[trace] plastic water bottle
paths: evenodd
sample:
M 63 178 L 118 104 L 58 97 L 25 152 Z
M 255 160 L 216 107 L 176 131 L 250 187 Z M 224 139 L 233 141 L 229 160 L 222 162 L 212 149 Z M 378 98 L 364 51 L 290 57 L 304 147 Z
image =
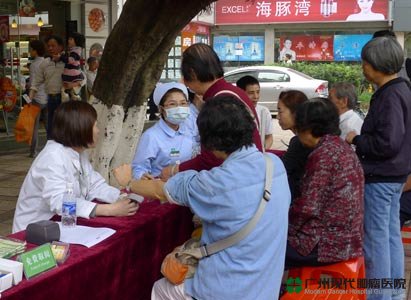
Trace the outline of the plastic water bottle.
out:
M 74 187 L 73 183 L 69 182 L 68 182 L 66 186 L 66 192 L 65 192 L 62 204 L 62 212 L 61 221 L 63 226 L 66 227 L 72 227 L 76 226 L 76 222 L 77 218 L 76 213 L 76 199 L 74 196 L 73 185 Z

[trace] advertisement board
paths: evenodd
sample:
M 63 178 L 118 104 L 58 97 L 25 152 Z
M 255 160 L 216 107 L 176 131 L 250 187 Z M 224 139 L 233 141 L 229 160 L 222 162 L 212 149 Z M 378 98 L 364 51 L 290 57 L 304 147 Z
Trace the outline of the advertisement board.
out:
M 234 36 L 222 35 L 220 36 L 215 36 L 213 42 L 213 46 L 215 51 L 218 55 L 221 61 L 264 61 L 264 36 Z
M 278 23 L 301 22 L 327 22 L 350 21 L 354 22 L 375 21 L 382 21 L 387 20 L 389 0 L 375 0 L 371 1 L 357 0 L 269 0 L 257 1 L 235 0 L 220 0 L 216 2 L 216 25 L 233 24 L 257 24 Z
M 334 61 L 361 61 L 361 51 L 364 45 L 372 38 L 372 34 L 365 34 L 361 35 L 334 35 Z
M 333 52 L 333 36 L 331 35 L 319 36 L 321 35 L 299 35 L 297 36 L 284 36 L 280 37 L 280 47 L 278 60 L 283 62 L 286 58 L 286 54 L 290 54 L 293 61 L 334 61 Z

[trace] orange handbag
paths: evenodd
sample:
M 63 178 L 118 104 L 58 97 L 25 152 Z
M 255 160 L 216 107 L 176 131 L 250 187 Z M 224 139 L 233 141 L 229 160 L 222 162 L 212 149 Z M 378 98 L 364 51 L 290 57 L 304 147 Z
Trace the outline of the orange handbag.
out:
M 14 129 L 15 139 L 18 142 L 25 142 L 31 145 L 32 137 L 36 118 L 40 111 L 40 107 L 36 105 L 30 104 L 26 104 L 21 111 L 19 115 Z

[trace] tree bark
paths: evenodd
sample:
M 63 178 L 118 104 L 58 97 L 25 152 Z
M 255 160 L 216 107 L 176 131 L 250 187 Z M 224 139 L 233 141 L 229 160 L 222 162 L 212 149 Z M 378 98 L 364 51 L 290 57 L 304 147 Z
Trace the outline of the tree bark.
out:
M 128 0 L 125 4 L 120 17 L 106 41 L 105 47 L 93 90 L 95 96 L 94 105 L 98 112 L 98 122 L 100 130 L 99 141 L 96 148 L 91 154 L 91 159 L 96 170 L 112 184 L 117 183 L 110 179 L 109 172 L 111 168 L 123 163 L 130 163 L 144 124 L 146 112 L 146 102 L 156 83 L 159 79 L 170 50 L 174 43 L 176 37 L 187 23 L 215 0 L 198 0 L 194 1 L 180 0 Z

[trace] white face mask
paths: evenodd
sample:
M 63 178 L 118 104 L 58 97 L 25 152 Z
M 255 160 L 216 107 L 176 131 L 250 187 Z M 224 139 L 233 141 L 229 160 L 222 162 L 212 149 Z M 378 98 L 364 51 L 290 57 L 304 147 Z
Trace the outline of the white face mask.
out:
M 178 125 L 185 121 L 189 116 L 190 115 L 190 111 L 189 107 L 185 107 L 179 106 L 178 107 L 170 108 L 165 108 L 166 115 L 165 118 L 167 121 L 175 125 Z

